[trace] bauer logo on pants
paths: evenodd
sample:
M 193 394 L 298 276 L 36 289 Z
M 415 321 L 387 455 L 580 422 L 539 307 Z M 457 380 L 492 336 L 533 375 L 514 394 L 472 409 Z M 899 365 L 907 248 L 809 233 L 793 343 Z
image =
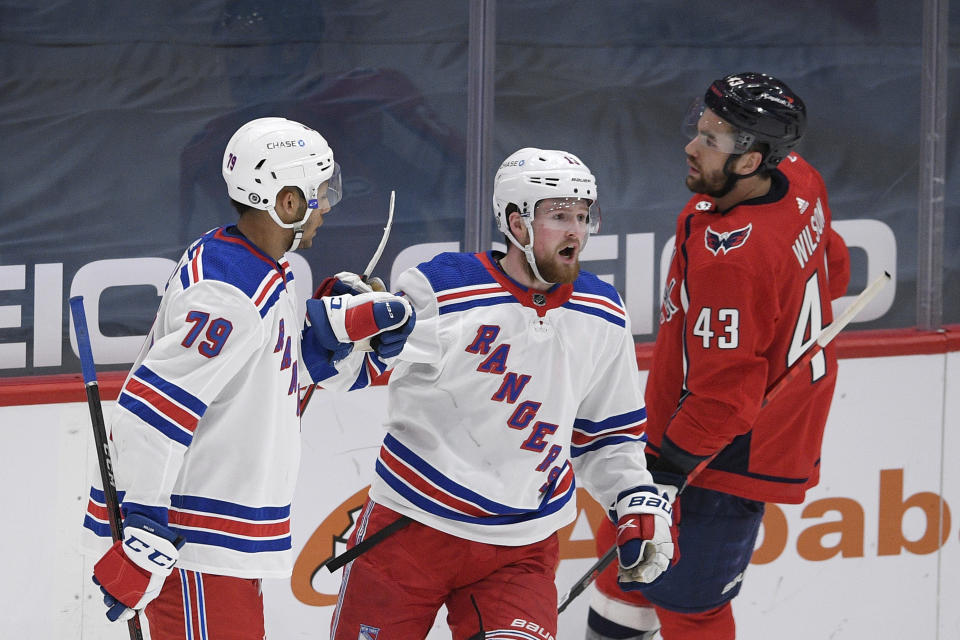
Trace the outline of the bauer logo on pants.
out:
M 380 630 L 379 628 L 372 627 L 365 625 L 361 625 L 358 640 L 377 640 Z

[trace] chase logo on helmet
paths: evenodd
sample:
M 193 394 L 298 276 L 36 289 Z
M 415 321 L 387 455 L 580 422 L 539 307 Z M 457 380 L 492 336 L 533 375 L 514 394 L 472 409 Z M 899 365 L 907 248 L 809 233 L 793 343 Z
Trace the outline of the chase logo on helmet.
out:
M 306 142 L 302 139 L 297 140 L 288 140 L 268 142 L 265 147 L 269 150 L 281 148 L 290 148 L 298 146 L 301 147 L 305 146 Z

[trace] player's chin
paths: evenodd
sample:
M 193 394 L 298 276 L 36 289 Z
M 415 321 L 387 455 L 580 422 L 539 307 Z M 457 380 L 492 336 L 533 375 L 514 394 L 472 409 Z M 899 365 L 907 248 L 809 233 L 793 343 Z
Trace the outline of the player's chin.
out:
M 574 282 L 580 274 L 580 267 L 578 258 L 575 255 L 572 260 L 553 260 L 549 265 L 537 266 L 546 281 L 555 283 L 566 284 Z

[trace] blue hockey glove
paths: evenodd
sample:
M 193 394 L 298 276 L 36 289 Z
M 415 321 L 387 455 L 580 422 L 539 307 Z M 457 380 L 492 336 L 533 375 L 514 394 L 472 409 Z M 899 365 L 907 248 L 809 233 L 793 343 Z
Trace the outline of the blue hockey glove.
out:
M 411 306 L 411 313 L 409 319 L 401 326 L 384 332 L 376 336 L 370 341 L 373 351 L 382 359 L 392 358 L 400 354 L 403 348 L 416 323 L 416 313 Z
M 178 550 L 184 545 L 184 540 L 168 528 L 142 515 L 133 513 L 128 515 L 123 523 L 124 539 L 115 543 L 94 566 L 93 581 L 101 587 L 107 609 L 106 616 L 112 621 L 127 620 L 158 596 L 163 584 L 179 557 Z
M 405 299 L 386 292 L 368 292 L 356 295 L 342 295 L 307 301 L 307 310 L 311 323 L 322 332 L 329 332 L 338 343 L 356 343 L 373 337 L 383 332 L 403 326 L 411 316 L 412 308 L 409 302 Z

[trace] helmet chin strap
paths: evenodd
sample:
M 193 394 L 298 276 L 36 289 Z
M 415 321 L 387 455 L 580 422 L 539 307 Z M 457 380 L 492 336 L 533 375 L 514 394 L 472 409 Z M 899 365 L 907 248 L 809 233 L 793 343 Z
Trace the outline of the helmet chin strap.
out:
M 540 282 L 549 287 L 556 283 L 546 281 L 541 275 L 537 267 L 535 257 L 533 253 L 533 232 L 532 225 L 528 219 L 523 219 L 530 239 L 529 245 L 524 246 L 514 237 L 512 233 L 507 234 L 512 243 L 524 253 L 526 260 L 530 267 L 535 278 Z
M 286 251 L 289 252 L 295 251 L 299 246 L 303 235 L 303 228 L 310 216 L 314 210 L 308 207 L 306 210 L 302 219 L 293 223 L 284 223 L 280 218 L 275 209 L 275 205 L 266 210 L 270 216 L 277 225 L 285 229 L 293 229 L 294 233 L 292 242 L 290 246 Z
M 748 174 L 737 174 L 731 170 L 732 164 L 744 154 L 731 154 L 724 163 L 723 172 L 726 177 L 724 185 L 719 189 L 707 194 L 715 198 L 719 198 L 728 194 L 736 185 L 739 180 L 756 175 L 762 168 L 762 163 L 752 172 Z

